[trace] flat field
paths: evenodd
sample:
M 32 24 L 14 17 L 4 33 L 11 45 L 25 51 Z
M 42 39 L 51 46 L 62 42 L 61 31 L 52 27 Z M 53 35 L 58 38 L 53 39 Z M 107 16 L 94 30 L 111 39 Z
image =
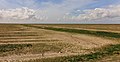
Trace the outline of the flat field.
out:
M 44 25 L 38 25 L 38 26 L 61 27 L 61 28 L 76 28 L 76 29 L 89 29 L 89 30 L 105 30 L 105 31 L 115 31 L 116 32 L 118 31 L 119 32 L 120 31 L 120 24 L 59 24 L 58 26 L 57 24 L 49 24 L 49 25 L 46 25 L 44 24 Z M 36 26 L 37 26 L 37 25 Z
M 7 24 L 1 24 L 0 27 L 0 62 L 104 62 L 119 62 L 120 60 L 120 25 L 91 25 L 83 25 L 75 24 L 77 25 L 72 24 L 66 25 L 56 25 L 58 24 L 52 25 L 48 24 L 44 25 L 34 24 L 21 24 L 17 25 Z

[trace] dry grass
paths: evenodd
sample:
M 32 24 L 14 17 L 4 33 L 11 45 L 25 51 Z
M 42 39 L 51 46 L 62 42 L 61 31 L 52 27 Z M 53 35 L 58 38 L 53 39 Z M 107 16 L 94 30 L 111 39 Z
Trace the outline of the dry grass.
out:
M 74 28 L 81 29 L 86 29 L 89 30 L 87 29 L 91 30 L 89 29 L 96 30 L 101 30 L 110 31 L 119 32 L 120 34 L 120 24 L 107 24 L 109 25 L 105 24 L 100 24 L 102 25 L 98 24 L 62 24 L 54 25 L 56 24 L 51 24 L 49 25 L 33 25 L 36 26 L 40 26 L 44 27 L 42 26 L 51 27 L 57 27 L 68 28 L 72 28 L 76 29 Z
M 16 62 L 20 60 L 20 61 L 24 59 L 22 58 L 26 58 L 23 60 L 30 60 L 38 58 L 51 57 L 56 57 L 68 55 L 90 53 L 88 52 L 93 51 L 94 48 L 99 48 L 106 45 L 113 44 L 117 44 L 118 42 L 112 40 L 106 39 L 99 37 L 88 35 L 80 34 L 70 33 L 54 31 L 50 30 L 40 29 L 41 28 L 28 27 L 24 25 L 0 25 L 0 49 L 1 47 L 0 51 L 3 51 L 1 52 L 0 53 L 1 55 L 0 60 L 6 61 L 10 61 L 12 62 L 14 60 L 12 59 L 13 57 L 15 61 L 16 59 Z M 39 27 L 49 26 L 68 27 L 69 29 L 70 25 L 32 25 L 35 26 L 41 26 Z M 86 26 L 87 28 L 84 29 L 92 29 L 94 28 L 93 27 L 88 27 L 89 26 L 89 25 L 74 25 L 70 27 L 77 27 L 82 26 L 79 28 Z M 109 28 L 109 30 L 113 30 L 119 31 L 119 29 L 114 27 L 114 29 L 113 28 Z M 95 29 L 99 28 L 101 27 L 99 26 L 95 25 L 93 26 L 97 26 Z M 109 26 L 105 28 L 102 28 L 103 30 L 108 28 Z M 44 55 L 44 57 L 41 56 Z M 118 26 L 120 25 L 115 25 Z M 11 58 L 9 58 L 10 56 Z

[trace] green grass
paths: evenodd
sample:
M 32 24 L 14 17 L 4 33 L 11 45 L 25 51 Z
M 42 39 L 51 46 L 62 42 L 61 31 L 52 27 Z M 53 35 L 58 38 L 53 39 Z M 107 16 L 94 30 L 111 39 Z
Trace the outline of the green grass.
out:
M 16 49 L 21 49 L 25 47 L 31 47 L 33 45 L 29 44 L 1 44 L 0 47 L 0 52 L 4 52 L 13 51 Z
M 0 56 L 5 56 L 12 55 L 16 54 L 14 55 L 25 54 L 29 53 L 34 54 L 39 54 L 48 52 L 52 51 L 50 52 L 58 52 L 62 49 L 61 48 L 53 44 L 45 43 L 40 43 L 36 44 L 1 44 L 0 47 Z
M 74 52 L 75 51 L 74 47 L 75 45 L 67 43 L 59 43 L 61 42 L 56 43 L 52 43 L 48 42 L 50 43 L 47 42 L 46 43 L 42 43 L 34 44 L 33 45 L 30 51 L 33 53 L 38 53 L 36 54 L 41 53 L 45 52 L 43 53 L 51 52 L 56 53 L 63 52 L 63 53 L 67 50 L 68 51 L 69 49 L 69 52 Z M 77 48 L 80 49 L 80 48 L 81 47 Z
M 30 51 L 31 53 L 36 54 L 49 52 L 51 51 L 52 52 L 58 52 L 61 48 L 57 46 L 49 44 L 50 43 L 40 43 L 36 44 L 33 44 L 33 46 Z
M 15 52 L 19 53 L 20 50 L 21 52 L 21 50 L 29 47 L 29 48 L 33 46 L 30 44 L 1 44 L 0 47 L 0 56 L 5 56 L 9 55 L 13 53 L 17 53 Z
M 118 38 L 120 38 L 120 33 L 107 32 L 101 31 L 96 31 L 82 30 L 74 29 L 60 28 L 56 28 L 50 27 L 46 27 L 42 29 L 47 29 L 52 30 L 66 32 L 75 33 L 86 34 L 98 36 L 105 37 Z
M 66 50 L 64 49 L 70 47 L 74 46 L 70 44 L 58 43 L 50 43 L 46 42 L 44 43 L 30 44 L 1 44 L 0 47 L 0 56 L 2 57 L 3 56 L 14 55 L 25 54 L 29 53 L 30 54 L 40 54 L 50 52 L 56 53 Z
M 65 28 L 61 28 L 47 27 L 41 27 L 29 25 L 25 25 L 25 26 L 37 28 L 44 29 L 52 30 L 57 31 L 66 32 L 75 33 L 84 34 L 97 36 L 102 37 L 112 38 L 119 39 L 120 37 L 120 33 L 109 32 L 99 31 L 94 31 L 86 30 L 72 29 Z
M 43 25 L 39 24 L 38 25 L 36 24 L 35 26 L 45 26 L 56 27 L 60 27 L 73 28 L 78 28 L 89 29 L 102 30 L 115 31 L 120 31 L 120 24 L 41 24 Z
M 120 44 L 116 44 L 118 45 L 109 45 L 106 47 L 104 47 L 98 50 L 97 52 L 89 54 L 82 55 L 72 56 L 56 57 L 57 58 L 46 58 L 33 60 L 27 61 L 23 61 L 26 62 L 91 62 L 89 61 L 93 62 L 102 58 L 107 57 L 105 56 L 110 56 L 116 54 L 120 54 Z

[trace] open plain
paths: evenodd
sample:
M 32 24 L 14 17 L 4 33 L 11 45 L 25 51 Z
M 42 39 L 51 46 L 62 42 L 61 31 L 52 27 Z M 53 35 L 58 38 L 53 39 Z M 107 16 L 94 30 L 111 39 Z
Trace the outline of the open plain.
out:
M 81 25 L 77 24 L 65 25 L 48 25 L 30 24 L 22 24 L 16 25 L 8 24 L 2 25 L 1 23 L 0 28 L 0 62 L 120 62 L 120 25 L 91 25 Z

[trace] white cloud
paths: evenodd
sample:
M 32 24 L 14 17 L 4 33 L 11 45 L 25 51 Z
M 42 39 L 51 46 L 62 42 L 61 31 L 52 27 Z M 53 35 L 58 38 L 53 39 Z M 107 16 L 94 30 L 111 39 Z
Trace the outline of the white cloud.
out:
M 0 22 L 2 18 L 3 19 L 16 20 L 36 20 L 38 22 L 44 21 L 49 22 L 54 21 L 52 22 L 63 21 L 67 22 L 72 21 L 74 22 L 74 20 L 80 21 L 91 20 L 96 20 L 113 19 L 120 19 L 120 5 L 113 5 L 106 7 L 102 8 L 98 8 L 87 10 L 79 10 L 82 8 L 91 3 L 96 2 L 96 0 L 65 0 L 61 3 L 60 4 L 56 4 L 52 2 L 48 1 L 49 2 L 41 2 L 39 6 L 34 0 L 14 0 L 18 3 L 16 4 L 12 4 L 7 1 L 9 0 L 1 0 L 0 3 L 0 7 L 1 5 L 0 9 L 1 8 L 6 8 L 3 10 L 1 9 L 0 12 Z M 72 13 L 75 9 L 79 8 L 81 8 L 77 10 L 76 11 L 77 15 L 71 14 L 71 11 Z M 15 9 L 8 9 L 9 7 L 11 8 L 11 7 Z M 40 5 L 44 6 L 41 9 Z M 40 7 L 39 8 L 35 9 L 35 7 L 36 7 Z M 25 7 L 22 6 L 27 6 Z M 5 21 L 7 20 L 3 20 Z M 26 21 L 28 22 L 30 21 Z M 21 8 L 22 7 L 24 8 Z M 30 9 L 31 8 L 33 9 Z M 84 13 L 81 13 L 82 12 Z
M 90 1 L 86 0 L 65 0 L 60 4 L 56 4 L 49 2 L 45 2 L 41 4 L 47 6 L 42 10 L 47 12 L 43 15 L 47 16 L 48 20 L 51 21 L 49 20 L 54 21 L 58 21 L 56 20 L 60 21 L 64 21 L 64 19 L 62 19 L 64 15 L 65 17 L 66 13 L 69 13 L 73 11 L 77 8 L 81 8 L 88 4 L 92 3 L 95 1 L 93 0 L 88 0 Z
M 25 7 L 21 7 L 23 8 L 9 9 L 4 10 L 6 9 L 1 9 L 0 12 L 0 20 L 5 20 L 3 21 L 7 20 L 5 21 L 10 20 L 17 20 L 15 21 L 20 20 L 36 20 L 37 21 L 38 20 L 43 21 L 48 19 L 47 11 L 45 10 L 38 10 L 32 9 Z
M 81 15 L 74 17 L 76 16 L 72 16 L 75 18 L 73 19 L 80 20 L 102 20 L 107 18 L 110 19 L 116 18 L 120 17 L 120 5 L 112 5 L 107 7 L 101 8 L 97 8 L 90 10 L 84 10 L 84 14 L 79 14 Z
M 1 9 L 0 12 L 0 20 L 33 20 L 45 21 L 49 21 L 49 22 L 54 20 L 55 21 L 61 21 L 59 20 L 64 21 L 68 20 L 71 21 L 77 20 L 78 21 L 94 20 L 99 20 L 110 19 L 119 20 L 120 18 L 120 5 L 112 5 L 107 7 L 101 8 L 97 8 L 89 10 L 83 10 L 84 13 L 78 15 L 78 16 L 71 15 L 70 13 L 72 9 L 70 10 L 69 8 L 63 9 L 64 8 L 65 8 L 63 5 L 62 9 L 64 10 L 62 11 L 58 8 L 57 10 L 58 5 L 56 8 L 52 7 L 53 6 L 43 9 L 37 9 L 39 10 L 35 9 L 37 10 L 33 9 L 30 9 L 26 7 L 19 8 L 13 9 Z M 80 12 L 80 13 L 83 11 L 81 10 L 76 10 L 76 12 Z M 30 21 L 26 21 L 28 22 Z
M 61 20 L 66 13 L 69 13 L 73 11 L 74 9 L 83 7 L 84 6 L 88 4 L 93 2 L 95 0 L 88 0 L 90 1 L 86 0 L 63 0 L 63 2 L 59 4 L 56 4 L 50 1 L 46 2 L 41 2 L 39 5 L 36 1 L 35 3 L 35 0 L 0 0 L 0 8 L 3 8 L 7 10 L 0 10 L 0 19 L 17 19 L 15 20 L 20 19 L 27 19 L 27 20 L 31 18 L 31 16 L 33 20 L 41 20 L 39 21 L 43 20 L 41 21 L 45 20 L 49 22 L 50 21 L 54 21 Z M 19 8 L 22 7 L 25 6 L 28 8 Z M 34 9 L 36 7 L 40 7 L 36 9 Z M 43 6 L 41 9 L 40 5 Z M 8 8 L 15 8 L 10 10 L 11 9 Z M 29 9 L 29 8 L 33 8 L 33 9 Z M 85 2 L 87 3 L 84 3 Z M 12 4 L 13 3 L 15 4 Z M 18 9 L 15 9 L 16 8 Z
M 22 8 L 11 9 L 3 10 L 5 9 L 0 10 L 0 19 L 29 19 L 35 16 L 35 10 L 24 7 Z

